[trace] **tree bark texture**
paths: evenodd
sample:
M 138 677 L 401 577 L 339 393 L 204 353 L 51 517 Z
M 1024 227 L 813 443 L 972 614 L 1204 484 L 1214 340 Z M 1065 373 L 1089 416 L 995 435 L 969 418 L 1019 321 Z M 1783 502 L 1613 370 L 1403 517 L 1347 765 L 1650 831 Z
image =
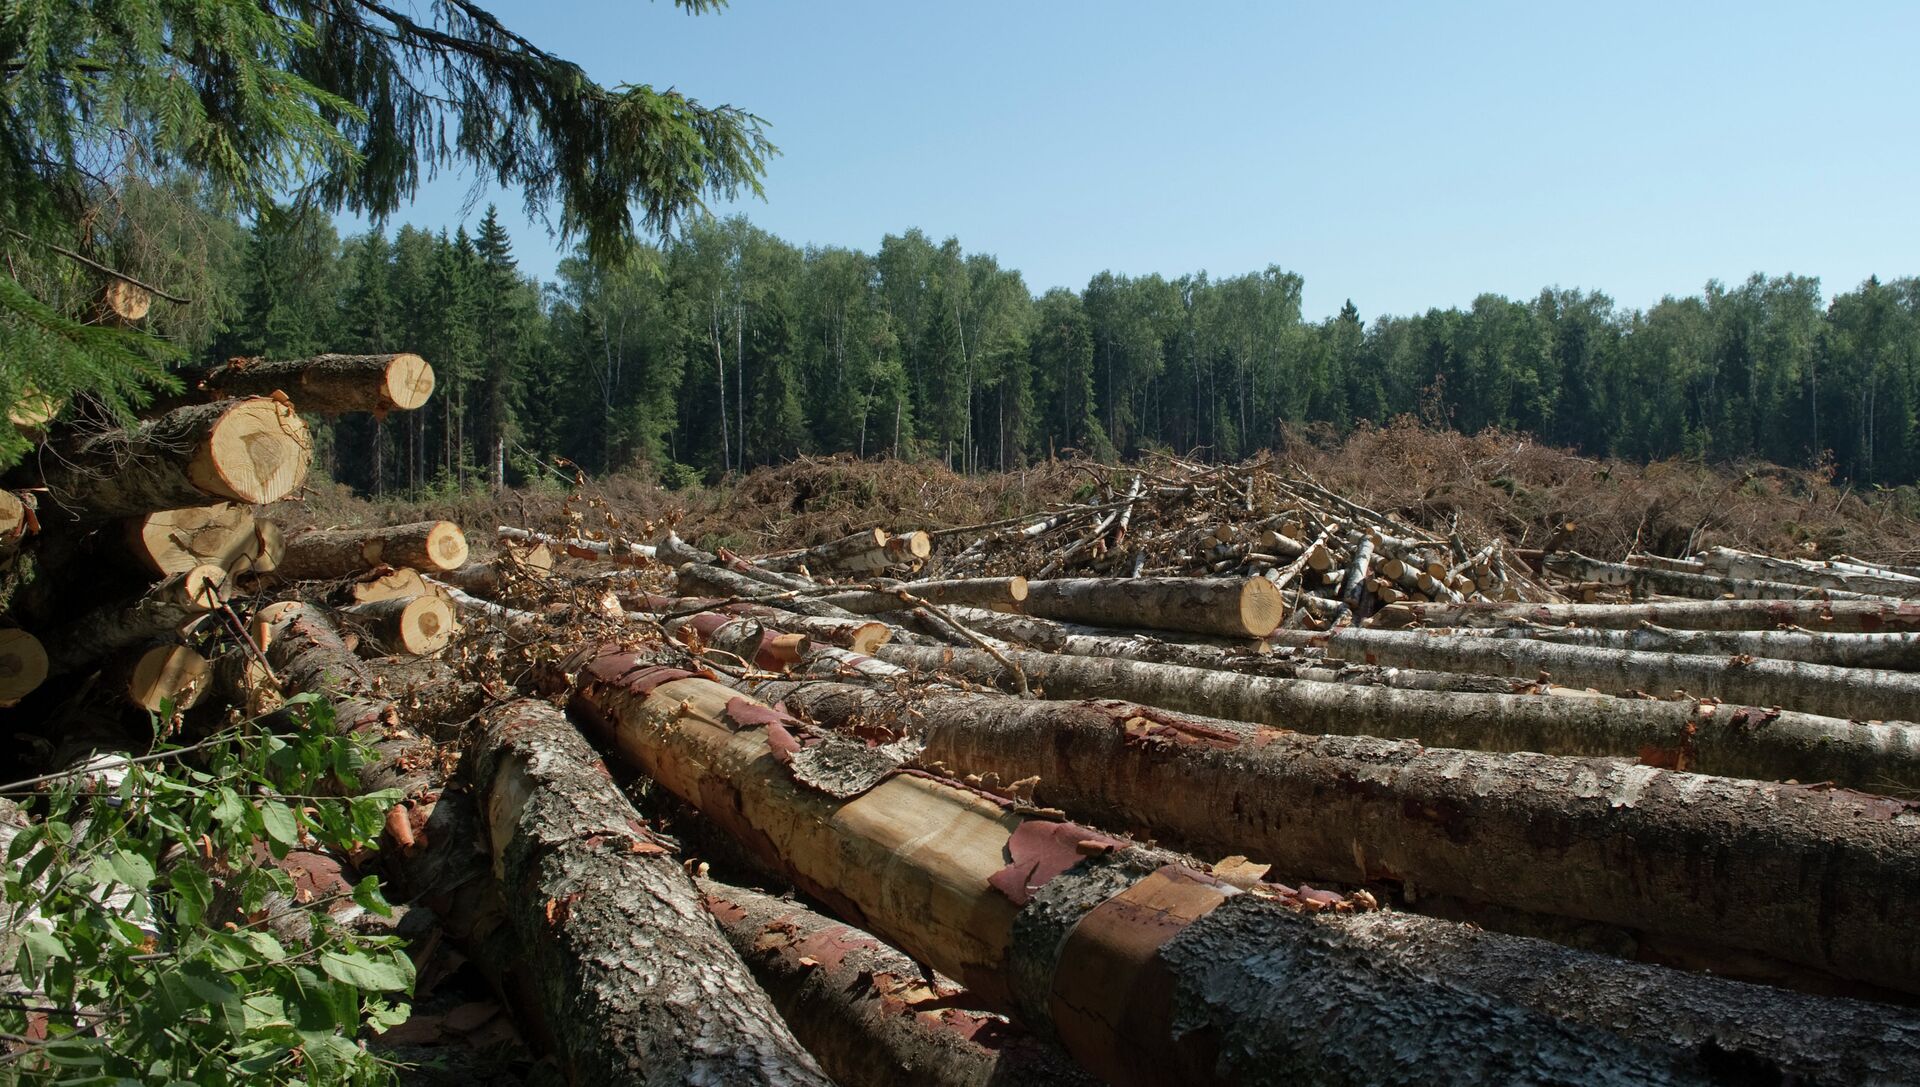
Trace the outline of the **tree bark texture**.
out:
M 1683 630 L 1646 624 L 1630 630 L 1573 627 L 1519 626 L 1489 632 L 1496 636 L 1622 651 L 1657 653 L 1755 657 L 1856 669 L 1880 669 L 1905 672 L 1920 671 L 1920 633 L 1831 633 L 1794 630 L 1708 631 Z
M 780 759 L 794 759 L 794 722 L 731 690 L 625 653 L 609 651 L 579 663 L 573 705 L 609 733 L 622 755 L 843 917 L 961 982 L 988 1008 L 1019 1011 L 1023 1021 L 1049 1029 L 1091 1071 L 1114 1082 L 1339 1083 L 1670 1083 L 1703 1081 L 1671 1051 L 1657 1052 L 1417 973 L 1384 954 L 1349 947 L 1296 911 L 1313 899 L 1293 889 L 1269 888 L 1274 898 L 1240 891 L 1197 870 L 1068 823 L 1019 815 L 1003 800 L 925 775 L 895 773 L 849 800 L 803 785 Z
M 202 505 L 223 499 L 246 503 L 269 503 L 289 494 L 305 481 L 313 445 L 304 423 L 288 404 L 261 397 L 182 407 L 129 429 L 91 435 L 70 449 L 41 455 L 42 478 L 51 492 L 45 507 L 81 519 L 142 516 L 156 510 Z
M 1370 625 L 1384 627 L 1420 624 L 1437 627 L 1471 626 L 1489 627 L 1518 622 L 1630 630 L 1644 623 L 1689 630 L 1770 630 L 1780 627 L 1797 627 L 1813 632 L 1846 633 L 1920 633 L 1920 604 L 1877 600 L 1843 600 L 1827 601 L 1663 600 L 1626 605 L 1606 604 L 1475 603 L 1449 604 L 1409 602 L 1395 605 L 1378 612 Z
M 716 927 L 671 849 L 648 828 L 616 786 L 595 752 L 558 710 L 543 702 L 519 700 L 484 712 L 468 737 L 463 764 L 484 821 L 496 879 L 506 904 L 507 920 L 525 953 L 541 1016 L 570 1082 L 581 1084 L 829 1084 Z
M 1745 600 L 1863 600 L 1876 598 L 1867 594 L 1775 582 L 1690 573 L 1604 562 L 1571 552 L 1560 552 L 1546 556 L 1543 563 L 1549 571 L 1567 579 L 1628 587 L 1637 596 L 1666 595 L 1713 600 L 1728 596 Z
M 922 759 L 961 772 L 1014 781 L 1038 776 L 1034 800 L 1100 825 L 1121 828 L 1209 857 L 1243 854 L 1287 879 L 1406 884 L 1468 900 L 1595 921 L 1716 947 L 1750 950 L 1888 988 L 1920 992 L 1920 947 L 1903 935 L 1920 912 L 1920 804 L 1859 793 L 1677 773 L 1612 760 L 1448 750 L 1368 737 L 1309 736 L 1167 713 L 1120 701 L 1034 702 L 998 695 L 932 691 L 884 692 L 851 685 L 782 681 L 740 686 L 830 728 L 881 723 L 925 743 Z M 1784 888 L 1811 888 L 1819 894 L 1781 893 Z
M 1850 788 L 1920 791 L 1920 731 L 1905 725 L 1865 724 L 1805 714 L 1715 704 L 1558 695 L 1446 693 L 1271 678 L 1130 661 L 1020 652 L 1008 654 L 1051 699 L 1121 698 L 1165 709 L 1312 733 L 1413 738 L 1430 746 L 1489 751 L 1532 751 L 1558 755 L 1638 757 L 1643 763 L 1722 776 L 1770 780 L 1830 781 Z M 942 671 L 970 681 L 1012 690 L 1012 676 L 996 659 L 982 652 L 888 645 L 876 651 L 880 659 L 925 672 Z
M 1093 1087 L 1099 1083 L 1052 1045 L 1035 1039 L 1000 1015 L 967 1009 L 964 989 L 862 931 L 814 912 L 800 903 L 698 878 L 704 904 L 796 1034 L 838 1084 L 848 1087 L 984 1087 L 995 1084 L 1071 1085 Z
M 412 410 L 425 404 L 435 387 L 435 376 L 431 365 L 415 353 L 361 355 L 327 354 L 296 360 L 238 359 L 210 370 L 199 383 L 203 389 L 219 396 L 268 396 L 283 391 L 302 412 L 325 415 L 359 412 L 382 414 L 395 410 Z
M 1491 638 L 1426 631 L 1391 631 L 1351 628 L 1326 632 L 1278 631 L 1268 640 L 1293 647 L 1324 647 L 1329 654 L 1368 664 L 1532 678 L 1546 671 L 1557 683 L 1592 687 L 1610 695 L 1638 691 L 1664 698 L 1680 691 L 1697 698 L 1710 697 L 1748 705 L 1783 707 L 1827 716 L 1865 720 L 1920 721 L 1920 677 L 1905 672 L 1840 667 L 1796 661 L 1614 649 L 1527 639 Z
M 1138 627 L 1260 639 L 1272 631 L 1286 618 L 1280 592 L 1265 578 L 1132 578 L 1126 579 L 1078 578 L 1028 582 L 1028 596 L 1021 609 L 1028 615 L 1109 627 Z
M 469 550 L 463 531 L 450 521 L 428 521 L 395 526 L 310 531 L 290 539 L 275 574 L 284 580 L 317 580 L 350 577 L 379 566 L 409 567 L 429 573 L 458 569 L 467 561 Z

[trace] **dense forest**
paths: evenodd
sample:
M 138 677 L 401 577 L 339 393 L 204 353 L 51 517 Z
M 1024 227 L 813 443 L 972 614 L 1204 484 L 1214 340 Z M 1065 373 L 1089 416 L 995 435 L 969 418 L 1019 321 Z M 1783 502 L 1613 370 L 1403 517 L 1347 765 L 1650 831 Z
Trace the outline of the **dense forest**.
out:
M 284 208 L 246 227 L 178 191 L 149 190 L 143 219 L 167 224 L 144 241 L 169 253 L 172 274 L 202 283 L 193 306 L 155 308 L 158 326 L 198 358 L 416 349 L 435 363 L 442 384 L 433 409 L 403 421 L 342 423 L 329 433 L 324 462 L 336 478 L 373 494 L 480 483 L 517 483 L 571 463 L 595 474 L 645 464 L 674 484 L 817 451 L 939 459 L 960 470 L 1006 469 L 1071 448 L 1106 458 L 1157 444 L 1229 459 L 1275 443 L 1286 427 L 1348 428 L 1405 414 L 1465 431 L 1509 427 L 1591 453 L 1650 459 L 1680 454 L 1806 464 L 1828 459 L 1841 476 L 1867 484 L 1920 480 L 1920 279 L 1870 280 L 1828 302 L 1817 278 L 1758 275 L 1636 311 L 1595 292 L 1551 288 L 1522 301 L 1485 293 L 1466 308 L 1367 317 L 1351 302 L 1327 321 L 1302 320 L 1302 276 L 1276 267 L 1232 277 L 1098 274 L 1081 290 L 1053 289 L 1036 298 L 1017 270 L 916 229 L 882 238 L 876 252 L 792 245 L 739 218 L 698 220 L 667 244 L 613 267 L 577 253 L 545 284 L 522 274 L 492 208 L 472 231 L 408 227 L 341 238 L 327 214 Z

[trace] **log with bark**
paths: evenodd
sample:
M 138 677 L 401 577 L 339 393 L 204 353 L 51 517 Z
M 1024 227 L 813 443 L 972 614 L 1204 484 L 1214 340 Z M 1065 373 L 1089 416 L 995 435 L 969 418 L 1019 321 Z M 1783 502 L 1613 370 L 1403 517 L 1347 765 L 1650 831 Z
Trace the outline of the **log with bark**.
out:
M 1399 631 L 1353 628 L 1326 632 L 1279 631 L 1268 640 L 1278 645 L 1325 648 L 1329 654 L 1369 664 L 1532 678 L 1548 672 L 1557 683 L 1592 687 L 1612 695 L 1638 691 L 1665 698 L 1679 692 L 1694 698 L 1715 698 L 1748 705 L 1789 708 L 1821 715 L 1862 720 L 1920 721 L 1920 677 L 1909 673 L 1778 660 L 1617 649 L 1525 639 L 1498 638 L 1433 631 Z
M 609 541 L 564 538 L 509 526 L 498 526 L 495 533 L 502 542 L 525 547 L 540 547 L 559 551 L 575 558 L 612 564 L 643 567 L 651 565 L 656 555 L 655 546 L 635 543 L 617 543 Z M 546 569 L 551 570 L 551 554 L 549 553 Z
M 1093 1087 L 1098 1083 L 1054 1046 L 1034 1038 L 1001 1016 L 966 1008 L 965 990 L 859 929 L 817 914 L 800 903 L 702 878 L 695 881 L 705 905 L 794 1032 L 838 1084 L 868 1087 L 983 1087 L 993 1084 L 1071 1085 Z
M 457 525 L 448 521 L 428 521 L 393 526 L 309 531 L 289 540 L 275 574 L 283 580 L 311 580 L 349 577 L 380 566 L 409 567 L 429 573 L 456 569 L 466 563 L 469 554 L 465 535 Z
M 452 604 L 439 594 L 430 594 L 407 597 L 390 597 L 341 608 L 342 613 L 354 617 L 366 627 L 389 652 L 418 656 L 434 653 L 446 647 L 459 628 Z
M 695 608 L 767 620 L 782 630 L 805 635 L 820 643 L 837 646 L 862 654 L 871 654 L 878 646 L 888 643 L 896 634 L 895 628 L 882 621 L 856 617 L 841 618 L 807 615 L 749 603 L 728 603 L 723 599 L 678 597 L 641 593 L 621 597 L 622 604 L 636 612 L 656 617 L 671 613 L 683 613 Z
M 1698 631 L 1643 624 L 1631 630 L 1527 625 L 1476 632 L 1504 638 L 1528 639 L 1621 651 L 1680 654 L 1759 657 L 1847 668 L 1920 671 L 1920 633 L 1831 633 L 1800 630 Z
M 1652 765 L 1716 775 L 1767 780 L 1829 781 L 1851 788 L 1920 792 L 1920 729 L 1904 725 L 1866 724 L 1812 715 L 1702 702 L 1675 702 L 1572 695 L 1446 693 L 1264 677 L 1124 660 L 1020 652 L 1006 654 L 1025 671 L 1028 682 L 1053 699 L 1122 698 L 1165 709 L 1312 733 L 1410 738 L 1435 747 L 1584 756 L 1628 756 Z M 1000 660 L 979 651 L 887 645 L 876 651 L 880 659 L 928 673 L 943 672 L 971 682 L 1014 690 L 1014 678 Z
M 568 1082 L 582 1084 L 829 1084 L 828 1079 L 790 1031 L 709 916 L 669 842 L 650 830 L 619 790 L 593 750 L 558 710 L 543 702 L 518 700 L 484 712 L 469 736 L 462 765 L 483 818 L 488 846 L 510 926 L 528 962 L 534 1009 L 555 1046 Z
M 1028 582 L 1028 596 L 1021 609 L 1026 613 L 1046 618 L 1113 627 L 1139 627 L 1260 639 L 1278 627 L 1286 615 L 1280 592 L 1268 579 L 1256 578 L 1082 578 Z
M 1370 626 L 1391 627 L 1420 624 L 1436 627 L 1495 627 L 1518 623 L 1569 625 L 1607 629 L 1632 629 L 1644 623 L 1689 630 L 1769 630 L 1779 627 L 1795 627 L 1815 632 L 1846 633 L 1920 633 L 1920 604 L 1875 600 L 1817 601 L 1727 600 L 1665 600 L 1623 605 L 1610 604 L 1472 603 L 1451 604 L 1408 602 L 1385 608 L 1371 619 Z
M 206 373 L 199 382 L 201 388 L 214 396 L 269 396 L 282 391 L 304 412 L 325 415 L 359 412 L 382 414 L 396 410 L 412 410 L 425 404 L 435 387 L 435 374 L 430 364 L 416 353 L 360 355 L 328 354 L 298 360 L 268 360 L 257 358 L 237 358 Z
M 797 571 L 803 568 L 820 572 L 837 571 L 867 572 L 881 570 L 896 561 L 887 549 L 889 533 L 875 527 L 804 550 L 762 559 L 759 564 L 766 569 L 786 572 Z
M 1627 587 L 1637 596 L 1660 594 L 1710 600 L 1726 597 L 1747 600 L 1857 600 L 1877 599 L 1873 595 L 1834 589 L 1823 589 L 1777 582 L 1682 572 L 1604 562 L 1573 552 L 1555 552 L 1542 559 L 1549 572 L 1568 580 L 1596 582 Z
M 144 516 L 152 511 L 199 505 L 223 499 L 246 503 L 268 503 L 288 495 L 305 481 L 313 447 L 306 426 L 288 403 L 266 398 L 244 398 L 179 408 L 133 427 L 90 435 L 66 450 L 44 452 L 37 463 L 51 495 L 45 507 L 79 519 Z
M 224 605 L 229 580 L 226 571 L 216 566 L 204 565 L 173 575 L 152 587 L 147 594 L 131 604 L 111 604 L 92 611 L 54 632 L 45 641 L 52 674 L 73 672 L 127 648 L 172 638 L 185 624 Z
M 873 775 L 823 757 L 796 771 L 798 722 L 717 684 L 616 651 L 589 655 L 577 668 L 572 704 L 604 730 L 623 756 L 836 912 L 967 986 L 985 1008 L 1015 1012 L 1030 1025 L 1050 1032 L 1094 1074 L 1121 1084 L 1178 1082 L 1471 1083 L 1494 1081 L 1655 1083 L 1704 1082 L 1704 1074 L 1667 1043 L 1654 1050 L 1410 968 L 1385 950 L 1360 950 L 1300 910 L 1339 896 L 1267 885 L 1248 893 L 1165 854 L 1139 849 L 1068 822 L 1021 815 L 1004 801 L 925 774 Z
M 1888 572 L 1868 572 L 1827 563 L 1813 564 L 1745 552 L 1723 547 L 1716 547 L 1702 553 L 1700 565 L 1703 572 L 1734 578 L 1802 585 L 1822 589 L 1839 590 L 1904 599 L 1920 598 L 1920 579 Z
M 1188 717 L 1117 701 L 1033 702 L 999 695 L 925 690 L 898 692 L 831 683 L 776 681 L 732 685 L 835 729 L 884 727 L 925 745 L 920 759 L 958 773 L 1035 781 L 1034 800 L 1103 826 L 1120 827 L 1205 856 L 1244 855 L 1292 878 L 1417 886 L 1423 892 L 1627 927 L 1688 948 L 1717 966 L 1741 959 L 1713 951 L 1752 951 L 1892 989 L 1920 992 L 1920 948 L 1900 935 L 1920 909 L 1920 804 L 1839 790 L 1706 777 L 1607 760 L 1449 750 L 1369 737 L 1305 736 L 1252 725 Z M 1820 896 L 1782 896 L 1780 887 L 1823 887 Z

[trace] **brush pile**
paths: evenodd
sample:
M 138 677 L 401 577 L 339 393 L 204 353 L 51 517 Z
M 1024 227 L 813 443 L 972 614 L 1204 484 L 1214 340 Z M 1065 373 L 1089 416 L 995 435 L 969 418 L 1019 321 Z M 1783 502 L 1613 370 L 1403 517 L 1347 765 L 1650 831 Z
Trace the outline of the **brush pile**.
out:
M 1920 572 L 1835 556 L 1820 562 L 1717 550 L 1684 560 L 1632 554 L 1619 563 L 1487 537 L 1338 494 L 1272 461 L 1215 467 L 1168 459 L 1102 472 L 1073 502 L 989 524 L 881 523 L 808 547 L 743 555 L 591 503 L 550 524 L 497 526 L 493 555 L 462 565 L 427 538 L 310 533 L 279 555 L 245 624 L 279 694 L 324 693 L 380 742 L 366 780 L 404 789 L 375 868 L 509 997 L 515 1022 L 577 1082 L 929 1084 L 1222 1082 L 1897 1083 L 1920 1081 L 1920 943 L 1920 622 Z M 360 626 L 422 600 L 455 610 L 460 628 L 443 647 Z M 637 788 L 617 789 L 602 758 L 635 775 Z

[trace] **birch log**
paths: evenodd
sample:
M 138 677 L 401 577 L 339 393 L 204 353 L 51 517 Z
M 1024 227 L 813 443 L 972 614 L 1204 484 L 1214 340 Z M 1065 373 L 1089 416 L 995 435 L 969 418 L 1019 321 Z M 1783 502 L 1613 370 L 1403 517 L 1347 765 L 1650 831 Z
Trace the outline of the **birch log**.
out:
M 1472 901 L 1623 926 L 1695 947 L 1749 950 L 1896 990 L 1920 991 L 1920 946 L 1902 935 L 1920 912 L 1920 804 L 1858 793 L 1676 773 L 1610 760 L 1449 750 L 1367 737 L 1307 736 L 1215 720 L 1186 718 L 1121 701 L 1041 702 L 955 692 L 894 693 L 841 684 L 770 682 L 738 685 L 826 727 L 885 723 L 925 744 L 923 761 L 1006 781 L 1038 778 L 1034 800 L 1099 825 L 1126 828 L 1202 856 L 1244 855 L 1292 878 L 1358 883 L 1386 881 Z M 1821 895 L 1783 895 L 1781 887 L 1823 887 Z
M 882 569 L 894 561 L 887 551 L 889 534 L 879 528 L 872 528 L 804 550 L 762 559 L 758 565 L 776 571 L 796 571 L 803 567 L 820 571 L 841 570 L 869 571 Z
M 864 932 L 811 911 L 804 904 L 698 878 L 703 903 L 779 1009 L 781 1016 L 834 1080 L 845 1087 L 987 1087 L 994 1084 L 1095 1086 L 1099 1084 L 1053 1046 L 1034 1038 L 1001 1016 L 965 1008 L 965 990 Z
M 1664 697 L 1679 691 L 1696 698 L 1710 697 L 1747 705 L 1784 707 L 1827 716 L 1863 720 L 1920 721 L 1920 677 L 1904 672 L 1839 667 L 1794 661 L 1624 650 L 1523 639 L 1491 638 L 1424 631 L 1393 631 L 1351 628 L 1326 632 L 1279 631 L 1269 639 L 1279 645 L 1324 647 L 1329 654 L 1371 664 L 1533 678 L 1546 671 L 1557 683 L 1593 687 L 1611 695 L 1637 691 Z
M 379 566 L 410 567 L 430 574 L 459 568 L 467 561 L 469 549 L 461 528 L 449 521 L 429 521 L 393 526 L 309 531 L 290 539 L 275 573 L 285 580 L 311 580 L 350 577 Z
M 206 373 L 199 385 L 216 396 L 268 396 L 283 391 L 302 412 L 327 415 L 355 412 L 385 413 L 396 410 L 412 410 L 425 404 L 436 386 L 433 367 L 416 353 L 361 355 L 327 354 L 296 360 L 235 359 Z
M 1820 589 L 1848 591 L 1904 599 L 1920 598 L 1920 579 L 1904 576 L 1851 571 L 1827 563 L 1811 564 L 1744 552 L 1717 546 L 1703 553 L 1701 564 L 1704 571 L 1735 578 L 1802 585 Z
M 1079 578 L 1029 582 L 1023 612 L 1041 617 L 1112 627 L 1133 627 L 1257 638 L 1266 636 L 1283 622 L 1286 610 L 1279 591 L 1267 578 L 1139 578 L 1121 579 Z
M 1446 693 L 1270 678 L 1123 660 L 1075 657 L 1020 651 L 1006 655 L 1021 666 L 1030 682 L 1052 699 L 1123 698 L 1160 708 L 1313 733 L 1411 738 L 1435 747 L 1573 755 L 1638 757 L 1643 763 L 1716 775 L 1771 780 L 1831 781 L 1846 787 L 1920 792 L 1920 729 L 1718 704 L 1550 695 Z M 876 651 L 880 659 L 925 672 L 942 671 L 970 681 L 1012 690 L 1012 676 L 993 656 L 975 651 L 888 645 Z
M 1749 600 L 1864 600 L 1877 598 L 1868 594 L 1767 581 L 1689 573 L 1603 562 L 1572 552 L 1559 552 L 1545 556 L 1544 563 L 1549 571 L 1564 578 L 1628 587 L 1637 596 L 1661 594 L 1709 600 L 1727 597 Z
M 43 506 L 82 519 L 142 516 L 153 511 L 205 504 L 222 499 L 246 503 L 269 503 L 288 495 L 305 481 L 313 447 L 306 426 L 286 402 L 252 397 L 183 407 L 129 429 L 91 435 L 70 449 L 40 457 L 41 476 L 52 494 Z
M 1482 635 L 1635 652 L 1731 656 L 1740 655 L 1858 669 L 1882 669 L 1907 672 L 1920 670 L 1920 634 L 1900 633 L 1881 634 L 1812 632 L 1797 630 L 1708 631 L 1683 630 L 1646 624 L 1631 630 L 1574 627 L 1522 626 L 1475 632 Z
M 1192 868 L 1067 823 L 1018 815 L 996 799 L 926 775 L 894 774 L 848 800 L 802 786 L 779 758 L 792 739 L 782 716 L 728 689 L 625 653 L 605 653 L 579 664 L 572 704 L 601 727 L 626 759 L 836 912 L 967 986 L 985 1007 L 1019 1012 L 1024 1022 L 1051 1031 L 1090 1072 L 1122 1085 L 1179 1082 L 1456 1083 L 1668 1083 L 1701 1081 L 1672 1050 L 1655 1051 L 1409 970 L 1384 951 L 1358 952 L 1283 901 L 1241 891 Z
M 556 1046 L 568 1082 L 580 1084 L 800 1084 L 826 1086 L 829 1082 L 792 1034 L 708 915 L 671 849 L 644 824 L 588 744 L 558 710 L 543 702 L 518 700 L 482 713 L 466 744 L 463 769 L 472 782 L 508 921 L 528 962 L 534 1006 Z
M 1382 610 L 1371 621 L 1376 628 L 1421 624 L 1437 627 L 1502 626 L 1515 622 L 1630 630 L 1644 623 L 1690 630 L 1769 630 L 1778 627 L 1795 627 L 1816 632 L 1849 633 L 1920 633 L 1920 604 L 1877 600 L 1795 601 L 1689 600 L 1644 602 L 1629 605 L 1513 603 L 1402 603 Z

